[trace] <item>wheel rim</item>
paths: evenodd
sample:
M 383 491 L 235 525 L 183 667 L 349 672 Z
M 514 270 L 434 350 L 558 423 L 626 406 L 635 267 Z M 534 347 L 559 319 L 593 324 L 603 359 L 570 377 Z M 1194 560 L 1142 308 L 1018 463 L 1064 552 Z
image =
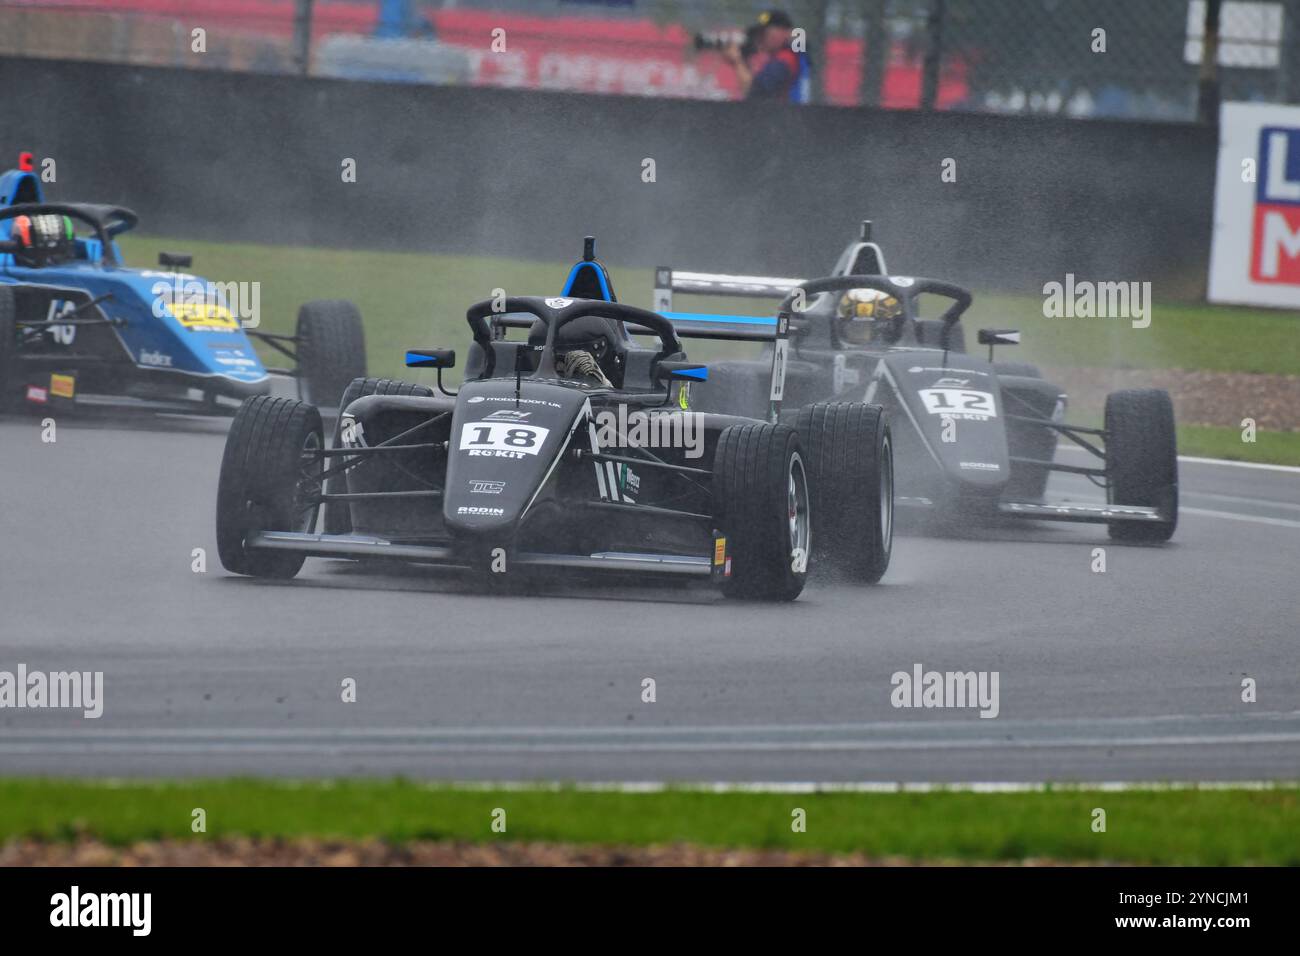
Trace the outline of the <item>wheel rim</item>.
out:
M 882 548 L 883 553 L 888 553 L 892 547 L 893 491 L 893 470 L 892 447 L 890 439 L 886 436 L 883 445 L 883 465 L 880 486 L 880 528 Z
M 312 430 L 304 440 L 300 456 L 299 479 L 296 490 L 294 508 L 297 519 L 292 530 L 304 533 L 313 531 L 315 525 L 320 503 L 319 499 L 322 492 L 322 482 L 320 475 L 323 469 L 323 458 L 319 453 L 321 449 L 321 438 L 316 432 Z
M 802 554 L 805 564 L 810 554 L 811 534 L 810 505 L 806 475 L 801 458 L 797 453 L 791 456 L 788 472 L 787 491 L 787 517 L 791 556 Z

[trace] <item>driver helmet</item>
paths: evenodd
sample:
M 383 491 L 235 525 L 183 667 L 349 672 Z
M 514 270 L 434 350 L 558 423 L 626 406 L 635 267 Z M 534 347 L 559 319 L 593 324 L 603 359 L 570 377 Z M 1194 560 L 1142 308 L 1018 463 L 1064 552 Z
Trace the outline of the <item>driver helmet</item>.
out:
M 13 253 L 17 262 L 23 266 L 37 267 L 70 257 L 74 242 L 73 224 L 69 217 L 55 214 L 23 215 L 14 217 L 11 229 L 11 240 L 16 241 L 17 247 Z
M 626 346 L 613 320 L 598 316 L 586 315 L 572 320 L 560 328 L 555 341 L 555 363 L 560 377 L 584 380 L 589 384 L 611 387 L 622 387 L 626 357 Z M 530 328 L 529 343 L 535 348 L 541 348 L 546 341 L 547 324 L 539 321 Z
M 903 314 L 902 303 L 894 296 L 881 290 L 860 288 L 847 290 L 840 298 L 836 313 L 836 331 L 841 342 L 852 345 L 864 345 L 893 338 L 895 323 Z

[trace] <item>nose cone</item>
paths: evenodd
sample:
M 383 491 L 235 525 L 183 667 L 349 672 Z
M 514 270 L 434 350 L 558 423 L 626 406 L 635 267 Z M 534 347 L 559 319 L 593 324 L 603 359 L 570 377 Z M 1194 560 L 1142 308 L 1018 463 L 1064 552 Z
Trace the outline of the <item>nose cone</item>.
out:
M 451 431 L 446 489 L 443 501 L 446 528 L 462 536 L 486 536 L 515 530 L 555 467 L 587 405 L 586 395 L 576 389 L 524 381 L 517 399 L 512 378 L 468 383 L 460 388 Z
M 941 364 L 943 353 L 937 350 L 889 354 L 882 360 L 897 389 L 905 409 L 946 478 L 967 493 L 995 495 L 1010 477 L 1006 430 L 1000 390 L 991 365 L 971 356 L 949 353 L 947 366 Z

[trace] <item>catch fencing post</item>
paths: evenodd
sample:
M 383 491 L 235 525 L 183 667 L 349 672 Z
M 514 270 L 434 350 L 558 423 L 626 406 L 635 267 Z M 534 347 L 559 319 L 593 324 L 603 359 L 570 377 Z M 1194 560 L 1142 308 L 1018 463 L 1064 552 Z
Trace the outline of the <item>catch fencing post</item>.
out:
M 1220 93 L 1218 71 L 1218 56 L 1220 33 L 1221 0 L 1206 0 L 1198 90 L 1197 117 L 1200 123 L 1215 124 L 1218 120 Z
M 884 12 L 885 0 L 865 0 L 863 12 L 864 27 L 863 56 L 859 95 L 860 106 L 879 107 L 886 64 L 890 46 L 886 33 Z
M 923 84 L 920 108 L 924 110 L 933 110 L 937 99 L 942 53 L 942 26 L 946 11 L 946 0 L 932 0 L 927 20 L 927 44 L 923 66 Z
M 310 58 L 311 28 L 313 12 L 313 0 L 296 0 L 295 8 L 293 49 L 294 61 L 298 74 L 305 76 L 310 74 Z

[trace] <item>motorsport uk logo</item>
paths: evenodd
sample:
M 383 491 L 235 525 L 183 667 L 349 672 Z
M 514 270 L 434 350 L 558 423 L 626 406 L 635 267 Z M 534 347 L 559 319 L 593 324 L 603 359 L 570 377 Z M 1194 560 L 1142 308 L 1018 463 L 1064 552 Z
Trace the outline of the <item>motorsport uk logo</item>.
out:
M 18 663 L 16 671 L 0 670 L 0 709 L 80 709 L 86 719 L 96 719 L 102 716 L 104 700 L 103 690 L 104 672 L 55 671 L 47 672 L 29 669 L 25 663 Z
M 1266 126 L 1260 132 L 1258 157 L 1260 164 L 1256 184 L 1251 247 L 1250 276 L 1254 281 L 1300 285 L 1300 129 Z

